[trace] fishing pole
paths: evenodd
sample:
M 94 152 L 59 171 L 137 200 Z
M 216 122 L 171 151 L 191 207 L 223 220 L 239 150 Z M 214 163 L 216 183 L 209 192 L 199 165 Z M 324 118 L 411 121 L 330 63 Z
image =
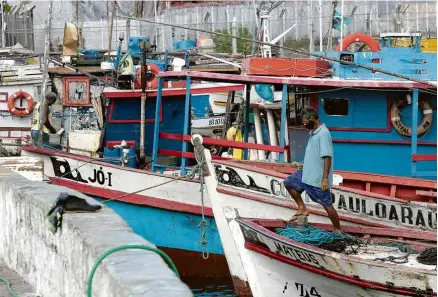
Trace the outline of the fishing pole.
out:
M 133 17 L 122 16 L 118 16 L 119 18 L 140 21 L 157 25 L 167 26 L 187 30 L 196 31 L 209 34 L 230 38 L 234 38 L 239 40 L 246 41 L 259 44 L 260 45 L 266 45 L 293 52 L 304 55 L 309 55 L 318 58 L 326 60 L 343 64 L 343 65 L 354 66 L 381 73 L 396 77 L 415 82 L 428 86 L 422 88 L 438 87 L 433 83 L 424 81 L 400 74 L 381 69 L 376 68 L 365 65 L 347 61 L 342 60 L 318 54 L 282 46 L 252 39 L 230 35 L 225 33 L 215 32 L 207 30 L 187 27 L 181 25 L 177 25 L 161 22 L 149 20 Z

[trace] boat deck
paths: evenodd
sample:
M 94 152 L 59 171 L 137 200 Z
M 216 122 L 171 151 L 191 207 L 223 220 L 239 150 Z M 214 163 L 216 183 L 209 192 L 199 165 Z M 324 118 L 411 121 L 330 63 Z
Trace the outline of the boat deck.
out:
M 410 268 L 434 271 L 436 270 L 436 265 L 426 265 L 418 262 L 417 258 L 419 254 L 410 254 L 408 257 L 408 262 L 400 264 L 389 261 L 379 261 L 374 259 L 378 258 L 387 258 L 388 256 L 399 257 L 403 257 L 408 253 L 401 252 L 397 246 L 368 245 L 359 248 L 358 253 L 353 255 L 354 256 L 362 259 L 374 261 L 377 263 L 383 263 L 387 264 L 389 263 L 394 264 L 405 267 Z

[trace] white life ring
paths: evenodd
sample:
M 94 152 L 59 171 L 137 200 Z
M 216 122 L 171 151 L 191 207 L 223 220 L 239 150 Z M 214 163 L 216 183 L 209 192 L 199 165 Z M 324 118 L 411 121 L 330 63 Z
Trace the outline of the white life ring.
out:
M 403 123 L 400 117 L 400 111 L 403 107 L 412 103 L 409 93 L 406 97 L 396 100 L 392 105 L 390 114 L 391 118 L 391 122 L 393 126 L 397 131 L 400 135 L 408 137 L 412 135 L 411 127 L 409 127 Z M 424 134 L 432 127 L 433 115 L 433 111 L 429 103 L 424 100 L 419 100 L 419 106 L 422 111 L 423 115 L 421 123 L 417 127 L 417 135 L 420 136 Z

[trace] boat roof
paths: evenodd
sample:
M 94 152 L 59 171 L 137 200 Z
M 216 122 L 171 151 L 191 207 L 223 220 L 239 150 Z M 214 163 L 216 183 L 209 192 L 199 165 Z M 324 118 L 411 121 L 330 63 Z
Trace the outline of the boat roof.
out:
M 260 84 L 260 83 L 273 84 L 301 85 L 306 86 L 333 87 L 341 87 L 350 88 L 354 87 L 373 88 L 427 88 L 434 89 L 437 85 L 436 81 L 427 82 L 436 85 L 434 86 L 411 81 L 396 81 L 374 80 L 346 80 L 334 78 L 321 78 L 299 77 L 258 76 L 252 75 L 220 74 L 222 73 L 210 73 L 188 70 L 190 71 L 174 71 L 160 72 L 158 76 L 167 79 L 182 79 L 190 77 L 195 80 L 214 81 L 247 84 L 251 83 Z
M 235 91 L 244 91 L 244 85 L 235 83 L 194 83 L 191 85 L 190 92 L 192 94 L 205 94 L 226 92 Z M 107 87 L 103 89 L 103 94 L 108 98 L 127 98 L 140 97 L 142 92 L 141 89 L 134 89 L 136 90 L 129 89 L 123 90 L 112 87 Z M 162 97 L 185 95 L 187 89 L 183 88 L 162 88 Z M 146 90 L 146 95 L 153 97 L 157 96 L 157 90 L 156 89 L 152 90 Z
M 388 37 L 413 37 L 422 36 L 421 32 L 389 32 L 385 33 L 381 33 L 380 36 L 381 38 Z

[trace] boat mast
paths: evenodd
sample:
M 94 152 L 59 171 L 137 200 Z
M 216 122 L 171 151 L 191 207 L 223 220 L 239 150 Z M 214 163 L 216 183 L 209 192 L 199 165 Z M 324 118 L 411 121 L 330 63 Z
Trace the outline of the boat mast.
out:
M 48 15 L 46 28 L 45 43 L 45 47 L 43 61 L 43 68 L 42 83 L 40 99 L 40 105 L 39 109 L 40 111 L 39 115 L 38 140 L 38 146 L 42 146 L 43 130 L 45 112 L 45 107 L 46 103 L 45 98 L 47 85 L 48 75 L 48 66 L 50 47 L 50 36 L 52 24 L 52 8 L 53 0 L 49 0 L 48 5 Z
M 333 26 L 333 22 L 335 14 L 336 7 L 337 5 L 337 1 L 332 1 L 332 12 L 329 24 L 328 33 L 327 47 L 327 51 L 333 50 L 332 49 L 332 40 Z

